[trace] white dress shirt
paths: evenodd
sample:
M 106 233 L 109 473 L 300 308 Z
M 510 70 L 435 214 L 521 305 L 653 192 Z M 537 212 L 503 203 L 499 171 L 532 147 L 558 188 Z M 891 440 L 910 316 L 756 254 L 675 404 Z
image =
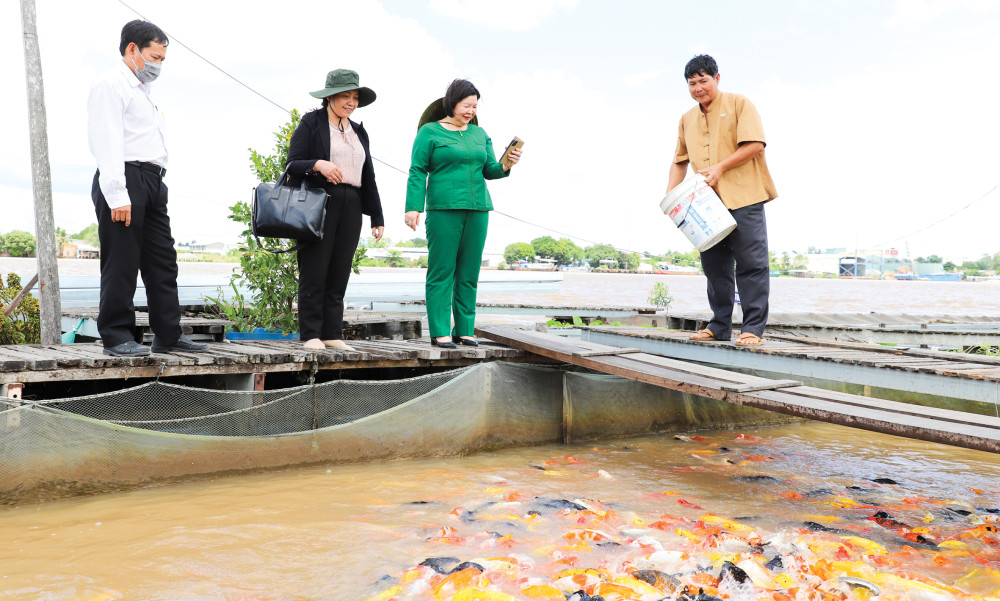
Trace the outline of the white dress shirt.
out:
M 116 68 L 107 72 L 92 85 L 88 101 L 88 133 L 90 150 L 96 159 L 99 171 L 99 185 L 108 205 L 112 209 L 130 204 L 125 177 L 125 163 L 129 161 L 150 162 L 165 168 L 167 164 L 167 154 L 162 114 L 150 98 L 150 86 L 140 82 L 128 66 L 120 61 Z

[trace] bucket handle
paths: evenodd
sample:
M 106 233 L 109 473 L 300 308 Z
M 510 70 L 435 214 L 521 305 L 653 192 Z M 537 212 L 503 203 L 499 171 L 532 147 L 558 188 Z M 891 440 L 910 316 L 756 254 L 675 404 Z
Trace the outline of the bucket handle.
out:
M 682 219 L 678 222 L 676 226 L 678 229 L 684 226 L 688 215 L 693 205 L 693 199 L 688 202 L 688 206 Z M 694 177 L 700 179 L 704 182 L 707 182 L 706 178 L 700 174 L 695 173 Z

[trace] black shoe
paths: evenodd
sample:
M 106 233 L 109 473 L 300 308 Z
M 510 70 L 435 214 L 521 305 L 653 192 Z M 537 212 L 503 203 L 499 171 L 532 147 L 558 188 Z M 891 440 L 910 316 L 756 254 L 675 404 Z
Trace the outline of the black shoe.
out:
M 150 355 L 150 349 L 132 340 L 128 341 L 111 347 L 105 347 L 103 351 L 105 355 L 124 357 L 138 357 Z
M 207 350 L 207 344 L 194 342 L 184 334 L 181 334 L 177 341 L 170 345 L 164 345 L 160 343 L 158 337 L 154 336 L 152 344 L 152 353 L 158 353 L 181 352 L 201 352 Z
M 463 338 L 459 336 L 453 336 L 452 339 L 455 344 L 459 344 L 465 346 L 475 347 L 479 346 L 479 342 L 473 339 Z
M 432 337 L 431 339 L 431 345 L 434 346 L 445 349 L 456 349 L 457 347 L 454 342 L 439 342 L 436 338 Z

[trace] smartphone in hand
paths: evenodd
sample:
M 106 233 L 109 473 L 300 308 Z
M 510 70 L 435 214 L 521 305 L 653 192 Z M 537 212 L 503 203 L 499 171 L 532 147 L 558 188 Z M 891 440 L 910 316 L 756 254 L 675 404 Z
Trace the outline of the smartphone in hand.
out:
M 524 141 L 515 136 L 511 141 L 506 148 L 499 161 L 499 162 L 503 164 L 505 168 L 510 169 L 512 165 L 509 158 L 510 150 L 519 149 L 524 145 Z

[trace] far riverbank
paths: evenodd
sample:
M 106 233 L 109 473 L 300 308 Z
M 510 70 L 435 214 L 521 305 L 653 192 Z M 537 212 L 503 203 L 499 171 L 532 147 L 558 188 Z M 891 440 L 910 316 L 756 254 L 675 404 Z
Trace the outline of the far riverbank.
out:
M 938 314 L 1000 317 L 1000 282 L 943 282 L 886 280 L 812 279 L 783 277 L 771 279 L 771 312 L 796 312 L 851 313 Z M 650 289 L 659 282 L 667 285 L 674 300 L 670 307 L 673 312 L 708 311 L 705 277 L 700 275 L 613 274 L 587 272 L 565 272 L 557 293 L 537 294 L 481 294 L 480 302 L 572 306 L 647 306 Z M 180 275 L 217 276 L 223 286 L 238 263 L 219 263 L 182 262 L 179 266 Z M 60 275 L 99 276 L 99 260 L 59 259 Z M 0 274 L 18 273 L 25 281 L 36 272 L 36 259 L 2 257 L 0 261 Z M 363 267 L 362 273 L 414 273 L 414 269 Z

